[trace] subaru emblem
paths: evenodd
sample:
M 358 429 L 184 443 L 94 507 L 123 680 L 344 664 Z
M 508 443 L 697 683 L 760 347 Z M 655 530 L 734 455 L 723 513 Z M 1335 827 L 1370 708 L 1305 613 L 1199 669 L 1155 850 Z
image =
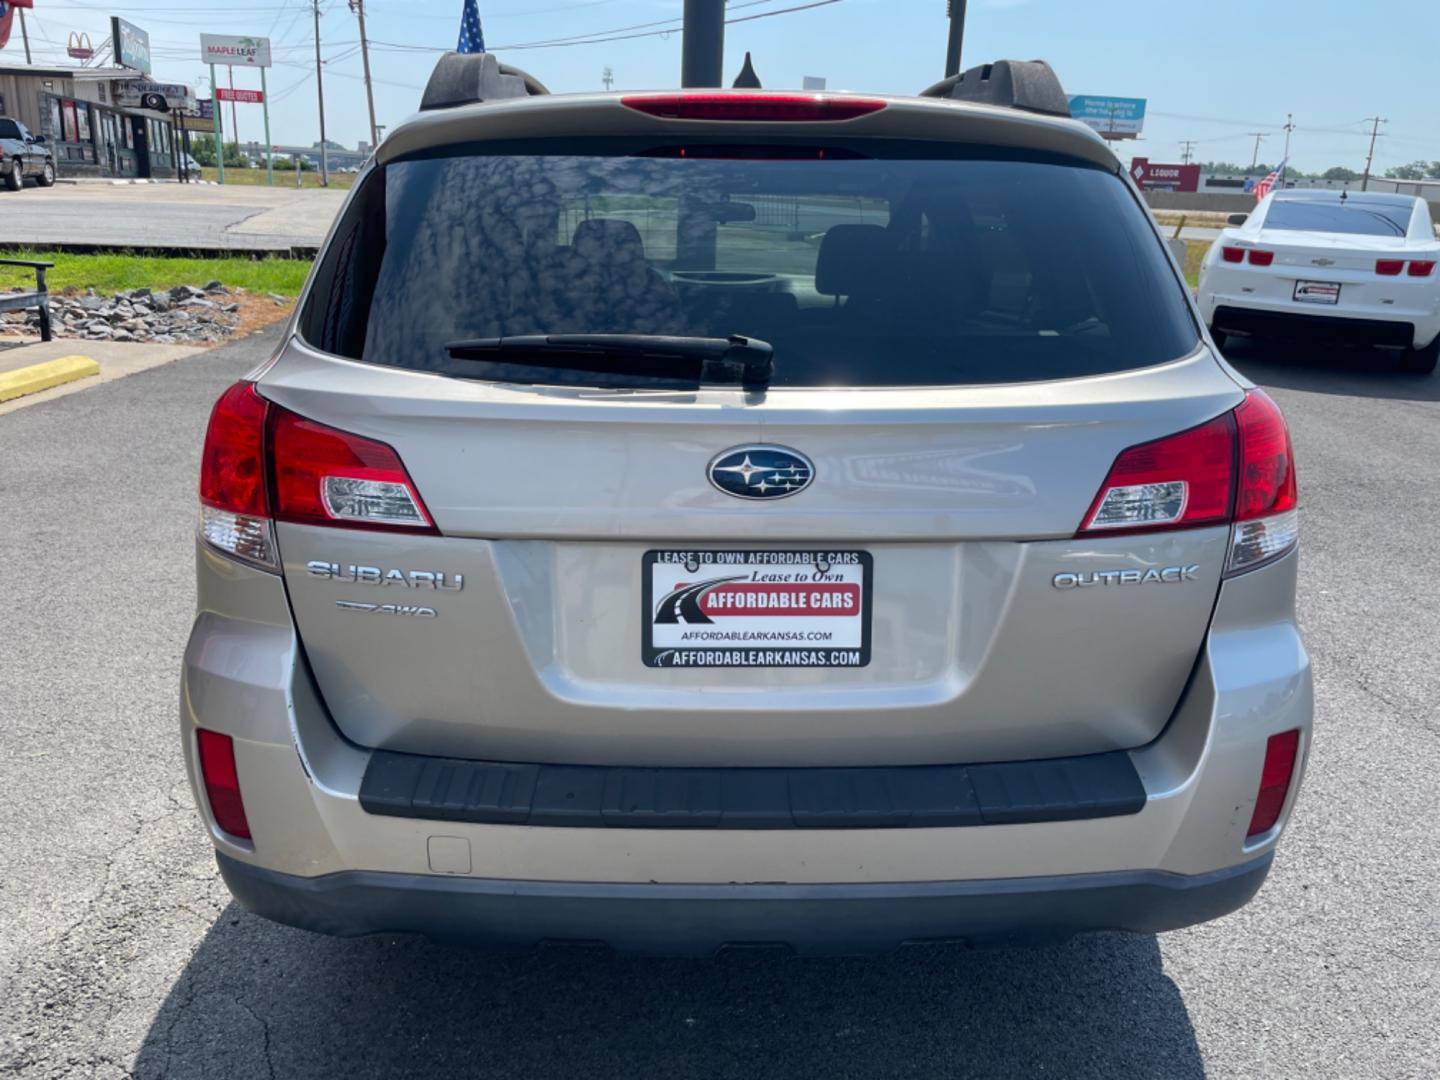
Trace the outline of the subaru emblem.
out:
M 757 444 L 735 447 L 723 452 L 713 459 L 708 468 L 708 477 L 712 485 L 726 494 L 745 499 L 777 499 L 796 494 L 809 486 L 814 476 L 814 467 L 808 458 L 796 451 L 782 446 Z

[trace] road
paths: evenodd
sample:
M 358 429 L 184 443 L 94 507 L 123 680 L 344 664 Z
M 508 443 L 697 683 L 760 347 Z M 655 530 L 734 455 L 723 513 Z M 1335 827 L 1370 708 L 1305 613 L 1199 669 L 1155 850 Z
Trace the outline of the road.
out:
M 346 191 L 199 184 L 116 185 L 88 182 L 42 189 L 28 186 L 18 193 L 5 192 L 0 200 L 0 244 L 87 244 L 143 247 L 220 248 L 231 250 L 287 250 L 293 246 L 318 247 L 345 197 Z
M 869 959 L 805 959 L 743 951 L 707 961 L 647 960 L 568 950 L 499 958 L 410 939 L 333 940 L 265 923 L 230 904 L 192 806 L 177 747 L 177 674 L 193 602 L 191 559 L 196 465 L 208 408 L 219 391 L 268 352 L 273 340 L 262 336 L 0 417 L 0 572 L 6 595 L 0 668 L 0 1073 L 29 1077 L 643 1077 L 1288 1077 L 1431 1078 L 1440 1059 L 1440 844 L 1436 844 L 1440 612 L 1432 563 L 1440 520 L 1440 378 L 1398 377 L 1367 354 L 1306 357 L 1243 349 L 1232 359 L 1273 391 L 1293 422 L 1303 498 L 1302 616 L 1315 667 L 1319 725 L 1306 790 L 1270 880 L 1254 904 L 1220 922 L 1156 938 L 1101 935 L 1032 951 L 928 949 Z

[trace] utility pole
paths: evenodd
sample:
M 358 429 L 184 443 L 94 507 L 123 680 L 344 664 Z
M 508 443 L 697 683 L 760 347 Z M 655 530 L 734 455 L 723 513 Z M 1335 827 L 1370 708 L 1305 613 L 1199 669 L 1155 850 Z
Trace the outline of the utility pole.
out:
M 1293 113 L 1287 113 L 1287 121 L 1284 126 L 1285 136 L 1285 144 L 1281 167 L 1281 174 L 1279 178 L 1279 187 L 1284 187 L 1290 149 L 1291 134 L 1296 126 L 1293 122 Z
M 1182 163 L 1187 165 L 1191 163 L 1193 147 L 1196 145 L 1197 140 L 1182 140 Z
M 320 41 L 320 0 L 312 0 L 314 26 L 316 71 L 319 113 L 321 178 L 322 186 L 328 187 L 328 151 L 326 137 L 323 80 Z
M 607 66 L 603 69 L 601 81 L 607 92 L 611 90 L 614 82 L 614 75 L 611 67 Z
M 1255 138 L 1255 144 L 1251 168 L 1254 169 L 1258 163 L 1258 156 L 1261 143 L 1268 133 L 1258 133 L 1252 132 L 1246 134 Z
M 17 9 L 19 14 L 19 20 L 26 63 L 28 65 L 32 64 L 31 52 L 25 15 L 25 8 L 21 7 Z
M 234 65 L 227 65 L 229 87 L 232 92 L 231 110 L 232 112 L 232 123 L 231 134 L 237 148 L 239 147 L 239 139 L 237 109 L 237 104 L 233 97 L 234 85 Z
M 967 4 L 967 0 L 947 0 L 947 14 L 950 22 L 946 54 L 945 77 L 949 78 L 959 74 Z
M 379 140 L 372 85 L 364 9 L 364 0 L 348 0 L 351 11 L 357 15 L 364 77 L 367 99 L 372 147 L 378 145 Z
M 1362 182 L 1362 192 L 1368 190 L 1368 182 L 1370 178 L 1376 141 L 1379 134 L 1379 126 L 1384 123 L 1388 123 L 1388 119 L 1377 117 L 1365 118 L 1372 122 L 1372 132 Z

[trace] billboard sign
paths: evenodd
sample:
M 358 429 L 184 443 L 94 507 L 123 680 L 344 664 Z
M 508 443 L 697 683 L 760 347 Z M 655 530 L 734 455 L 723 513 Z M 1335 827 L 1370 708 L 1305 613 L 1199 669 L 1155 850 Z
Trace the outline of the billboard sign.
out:
M 1164 164 L 1152 163 L 1146 158 L 1137 157 L 1132 160 L 1130 173 L 1136 184 L 1143 190 L 1164 190 L 1184 192 L 1198 192 L 1201 175 L 1201 166 L 1197 164 Z
M 138 70 L 146 74 L 151 72 L 151 51 L 148 33 L 118 17 L 111 17 L 112 35 L 112 55 L 118 65 Z
M 218 65 L 266 68 L 272 66 L 270 38 L 259 37 L 201 34 L 201 61 L 208 65 Z
M 191 111 L 195 106 L 195 97 L 192 88 L 183 84 L 166 84 L 148 80 L 129 80 L 115 83 L 114 103 L 123 107 L 148 109 L 161 112 L 180 110 Z
M 1146 109 L 1146 99 L 1084 95 L 1070 96 L 1070 105 L 1072 118 L 1079 120 L 1106 138 L 1117 139 L 1136 138 L 1142 133 Z

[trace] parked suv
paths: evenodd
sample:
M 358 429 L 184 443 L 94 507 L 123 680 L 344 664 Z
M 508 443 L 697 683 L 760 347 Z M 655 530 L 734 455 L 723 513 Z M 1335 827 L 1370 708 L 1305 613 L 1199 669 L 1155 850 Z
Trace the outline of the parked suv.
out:
M 7 189 L 13 191 L 20 190 L 26 178 L 33 178 L 39 186 L 48 187 L 54 184 L 56 175 L 54 159 L 42 136 L 32 136 L 26 127 L 17 120 L 0 116 L 0 180 Z
M 200 474 L 199 609 L 183 664 L 182 745 L 226 883 L 246 908 L 328 934 L 409 931 L 518 945 L 573 938 L 644 951 L 706 951 L 728 943 L 785 942 L 803 950 L 886 948 L 908 940 L 1170 929 L 1231 912 L 1259 889 L 1292 804 L 1310 739 L 1312 679 L 1294 616 L 1297 500 L 1290 438 L 1276 405 L 1218 358 L 1155 225 L 1103 140 L 1068 118 L 1065 95 L 1046 66 L 990 65 L 914 98 L 737 91 L 551 96 L 488 58 L 446 58 L 431 81 L 424 114 L 391 133 L 356 185 L 320 257 L 287 338 L 271 360 L 220 396 L 210 421 Z

